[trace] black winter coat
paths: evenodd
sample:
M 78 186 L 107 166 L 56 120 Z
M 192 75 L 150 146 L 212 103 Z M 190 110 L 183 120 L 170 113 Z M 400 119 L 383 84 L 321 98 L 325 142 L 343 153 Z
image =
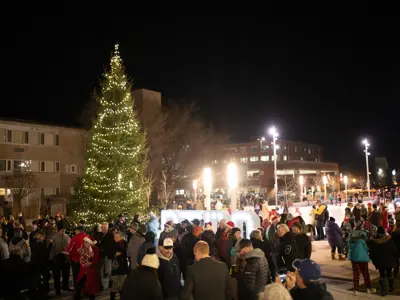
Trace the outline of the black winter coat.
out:
M 379 227 L 380 226 L 381 214 L 378 210 L 374 210 L 371 214 L 369 220 L 371 224 L 377 227 Z
M 206 230 L 200 234 L 200 239 L 204 241 L 209 245 L 210 251 L 210 256 L 214 257 L 218 257 L 218 252 L 216 244 L 216 236 L 213 231 L 209 230 Z
M 42 269 L 43 268 L 49 265 L 48 264 L 50 250 L 53 244 L 47 245 L 45 241 L 41 241 L 35 240 L 31 246 L 31 263 L 36 266 Z
M 117 243 L 115 243 L 115 247 L 113 260 L 117 261 L 118 263 L 118 267 L 114 269 L 112 269 L 112 275 L 124 275 L 128 273 L 129 267 L 128 269 L 127 250 L 127 241 L 123 240 L 121 240 Z M 118 256 L 116 255 L 119 251 L 120 255 Z
M 179 297 L 181 288 L 180 279 L 180 274 L 179 261 L 175 254 L 173 254 L 172 258 L 169 260 L 160 253 L 158 254 L 160 263 L 158 271 L 158 278 L 160 283 L 162 287 L 163 297 L 168 298 Z
M 181 243 L 182 249 L 182 258 L 184 261 L 189 263 L 189 265 L 194 263 L 194 254 L 193 249 L 198 240 L 193 234 L 194 233 L 190 232 L 183 236 Z
M 140 266 L 130 272 L 127 278 L 124 283 L 121 293 L 120 300 L 162 300 L 163 298 L 162 291 L 160 283 L 157 278 L 157 270 L 149 267 L 144 266 Z
M 391 235 L 392 239 L 394 242 L 399 252 L 400 252 L 400 228 L 396 229 L 398 230 L 392 232 Z
M 259 249 L 255 249 L 245 254 L 245 261 L 242 261 L 240 264 L 237 276 L 238 294 L 238 300 L 258 300 L 258 294 L 263 291 L 266 285 L 271 282 L 268 264 L 263 251 Z
M 303 233 L 296 234 L 292 232 L 287 232 L 284 236 L 280 238 L 279 252 L 277 262 L 278 272 L 294 271 L 293 268 L 293 261 L 296 259 L 303 259 L 310 258 L 312 250 L 311 242 L 307 235 Z
M 293 300 L 332 300 L 334 299 L 332 295 L 328 292 L 325 284 L 315 283 L 310 283 L 305 289 L 295 288 L 290 291 Z
M 374 265 L 378 269 L 386 269 L 393 268 L 399 265 L 399 252 L 395 244 L 390 235 L 388 235 L 381 238 L 371 239 L 368 243 L 370 254 L 371 259 Z
M 110 230 L 102 239 L 99 245 L 100 255 L 102 257 L 107 257 L 110 259 L 112 259 L 114 254 L 115 244 L 113 234 Z
M 252 244 L 254 249 L 261 249 L 264 253 L 267 260 L 271 277 L 271 278 L 275 278 L 276 274 L 276 266 L 271 254 L 272 250 L 272 248 L 271 243 L 267 240 L 262 241 L 255 239 L 251 239 Z

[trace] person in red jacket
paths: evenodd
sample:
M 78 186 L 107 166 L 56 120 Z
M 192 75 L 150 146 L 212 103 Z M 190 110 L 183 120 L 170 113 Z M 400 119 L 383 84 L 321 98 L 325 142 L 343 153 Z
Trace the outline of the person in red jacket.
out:
M 380 225 L 386 230 L 387 230 L 389 226 L 388 217 L 388 210 L 386 206 L 382 204 L 380 204 L 381 208 L 381 218 Z
M 70 256 L 72 272 L 73 276 L 74 286 L 76 289 L 77 278 L 79 273 L 80 267 L 80 255 L 78 251 L 83 245 L 84 241 L 84 238 L 88 236 L 84 233 L 84 227 L 82 226 L 78 226 L 75 231 L 76 235 L 72 237 L 70 242 L 66 250 L 65 254 Z

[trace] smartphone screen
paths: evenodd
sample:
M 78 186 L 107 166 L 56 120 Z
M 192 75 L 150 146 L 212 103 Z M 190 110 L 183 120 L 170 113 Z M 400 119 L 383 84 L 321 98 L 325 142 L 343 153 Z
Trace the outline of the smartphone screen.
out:
M 282 283 L 285 283 L 286 281 L 286 274 L 280 274 L 280 279 Z

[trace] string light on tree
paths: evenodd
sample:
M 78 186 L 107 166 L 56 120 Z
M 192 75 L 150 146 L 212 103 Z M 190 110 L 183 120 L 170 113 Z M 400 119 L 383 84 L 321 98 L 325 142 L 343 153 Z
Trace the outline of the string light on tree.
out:
M 131 92 L 131 84 L 125 73 L 119 50 L 119 45 L 117 44 L 111 59 L 109 71 L 104 74 L 104 79 L 101 83 L 101 93 L 99 101 L 100 105 L 98 117 L 89 133 L 85 172 L 79 189 L 80 205 L 77 211 L 77 216 L 87 220 L 87 225 L 93 225 L 103 221 L 115 220 L 120 213 L 131 217 L 137 212 L 144 212 L 147 208 L 147 202 L 145 194 L 145 188 L 141 180 L 147 165 L 147 158 L 146 138 L 135 112 Z

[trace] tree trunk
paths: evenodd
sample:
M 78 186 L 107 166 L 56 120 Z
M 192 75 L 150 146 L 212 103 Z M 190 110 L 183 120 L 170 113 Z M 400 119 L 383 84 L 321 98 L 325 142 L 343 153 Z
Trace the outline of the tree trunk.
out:
M 12 215 L 16 218 L 19 212 L 20 213 L 21 211 L 21 205 L 22 199 L 16 198 L 18 197 L 13 197 L 13 198 Z

